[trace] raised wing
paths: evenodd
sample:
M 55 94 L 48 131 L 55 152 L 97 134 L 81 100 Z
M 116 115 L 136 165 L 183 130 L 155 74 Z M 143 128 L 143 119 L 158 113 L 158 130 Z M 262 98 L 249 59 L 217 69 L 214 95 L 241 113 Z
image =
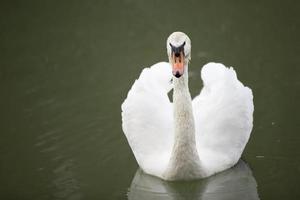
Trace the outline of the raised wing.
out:
M 197 148 L 202 165 L 208 172 L 207 176 L 211 175 L 224 169 L 233 166 L 239 159 L 249 138 L 252 129 L 253 113 L 254 112 L 252 90 L 245 86 L 239 81 L 233 68 L 226 68 L 224 65 L 216 63 L 208 63 L 202 68 L 201 75 L 204 85 L 204 86 L 200 94 L 193 101 L 193 106 L 196 128 L 196 132 Z
M 163 173 L 169 159 L 173 142 L 173 123 L 172 104 L 168 97 L 168 92 L 172 89 L 171 78 L 172 80 L 171 66 L 165 62 L 154 64 L 151 68 L 145 68 L 128 93 L 128 95 L 122 105 L 122 127 L 131 148 L 139 165 L 145 172 L 159 176 Z

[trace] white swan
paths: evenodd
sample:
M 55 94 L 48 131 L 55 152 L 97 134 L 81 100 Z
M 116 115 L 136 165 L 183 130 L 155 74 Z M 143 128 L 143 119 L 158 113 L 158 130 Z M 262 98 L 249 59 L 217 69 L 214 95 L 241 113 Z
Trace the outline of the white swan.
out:
M 164 62 L 158 63 L 149 68 L 145 68 L 128 93 L 127 97 L 122 105 L 122 127 L 130 146 L 139 165 L 144 172 L 168 180 L 187 180 L 203 178 L 232 167 L 238 161 L 249 138 L 252 129 L 253 101 L 252 91 L 238 80 L 235 71 L 231 68 L 226 68 L 223 64 L 209 63 L 202 68 L 201 75 L 204 85 L 202 91 L 192 101 L 188 86 L 188 64 L 191 57 L 191 43 L 189 37 L 181 32 L 173 32 L 167 40 L 167 51 L 169 59 L 169 63 Z M 173 87 L 173 104 L 169 100 L 168 93 Z

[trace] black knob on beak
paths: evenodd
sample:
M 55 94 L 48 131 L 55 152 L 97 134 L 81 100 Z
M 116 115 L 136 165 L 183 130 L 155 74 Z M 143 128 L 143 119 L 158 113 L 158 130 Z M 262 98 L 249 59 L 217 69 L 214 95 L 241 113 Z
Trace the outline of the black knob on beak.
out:
M 171 47 L 173 54 L 174 52 L 175 57 L 179 57 L 180 56 L 180 52 L 183 52 L 184 55 L 184 51 L 185 41 L 182 45 L 178 46 L 179 47 L 173 46 L 170 42 L 169 44 Z

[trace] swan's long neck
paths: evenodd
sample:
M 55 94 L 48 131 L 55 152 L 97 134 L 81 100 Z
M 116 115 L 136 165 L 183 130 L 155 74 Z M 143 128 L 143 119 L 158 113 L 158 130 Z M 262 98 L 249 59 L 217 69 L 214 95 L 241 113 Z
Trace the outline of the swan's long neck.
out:
M 175 126 L 174 125 L 175 134 L 174 145 L 172 151 L 171 156 L 165 175 L 168 180 L 183 179 L 191 179 L 198 176 L 199 178 L 199 162 L 200 164 L 198 153 L 196 148 L 194 119 L 192 107 L 192 103 L 191 96 L 189 91 L 188 82 L 188 64 L 184 68 L 184 74 L 179 78 L 173 77 L 174 90 L 173 93 L 174 116 L 174 120 Z

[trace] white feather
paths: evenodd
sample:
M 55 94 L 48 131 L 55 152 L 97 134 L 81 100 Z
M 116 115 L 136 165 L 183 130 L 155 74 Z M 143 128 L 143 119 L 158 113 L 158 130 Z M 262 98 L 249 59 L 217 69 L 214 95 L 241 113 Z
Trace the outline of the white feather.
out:
M 195 121 L 197 148 L 202 166 L 206 172 L 206 176 L 208 176 L 233 166 L 238 161 L 249 138 L 252 129 L 253 113 L 253 98 L 251 89 L 244 87 L 242 83 L 238 80 L 235 71 L 231 68 L 226 68 L 224 65 L 216 63 L 208 63 L 202 68 L 201 75 L 204 85 L 200 95 L 194 98 L 193 103 L 193 109 Z
M 122 124 L 123 130 L 131 147 L 137 161 L 141 168 L 146 172 L 157 176 L 161 176 L 168 163 L 173 143 L 173 123 L 172 105 L 169 100 L 167 93 L 172 89 L 171 82 L 172 76 L 170 63 L 162 62 L 154 65 L 150 68 L 145 68 L 142 72 L 138 80 L 136 80 L 129 92 L 127 97 L 122 106 Z
M 206 177 L 229 168 L 236 164 L 240 158 L 251 133 L 253 117 L 253 98 L 251 89 L 245 86 L 239 81 L 233 68 L 226 68 L 223 64 L 209 63 L 202 68 L 201 75 L 204 85 L 199 95 L 191 102 L 188 86 L 187 62 L 183 76 L 174 80 L 174 101 L 175 111 L 168 97 L 168 93 L 173 87 L 171 83 L 172 75 L 172 70 L 169 63 L 161 62 L 143 70 L 140 76 L 134 83 L 122 105 L 122 127 L 129 144 L 140 167 L 147 173 L 168 180 L 182 179 L 186 180 Z M 181 44 L 186 41 L 188 55 L 190 55 L 190 40 L 186 35 L 180 32 L 174 32 L 168 39 L 167 44 L 169 59 L 171 51 L 168 44 L 175 43 Z
M 209 63 L 202 68 L 201 76 L 204 83 L 204 87 L 199 95 L 193 101 L 193 109 L 195 120 L 196 136 L 197 148 L 202 166 L 205 171 L 205 176 L 209 176 L 232 166 L 238 161 L 245 146 L 249 138 L 252 127 L 252 117 L 253 109 L 252 92 L 248 87 L 244 87 L 242 83 L 237 79 L 235 71 L 231 68 L 227 69 L 224 65 L 215 63 Z M 167 94 L 170 90 L 172 86 L 170 82 L 171 78 L 171 68 L 169 64 L 164 62 L 153 65 L 151 68 L 144 69 L 138 80 L 136 80 L 128 94 L 127 98 L 122 105 L 122 124 L 124 132 L 136 158 L 138 163 L 145 172 L 161 177 L 168 163 L 174 141 L 173 136 L 173 107 L 168 98 Z

